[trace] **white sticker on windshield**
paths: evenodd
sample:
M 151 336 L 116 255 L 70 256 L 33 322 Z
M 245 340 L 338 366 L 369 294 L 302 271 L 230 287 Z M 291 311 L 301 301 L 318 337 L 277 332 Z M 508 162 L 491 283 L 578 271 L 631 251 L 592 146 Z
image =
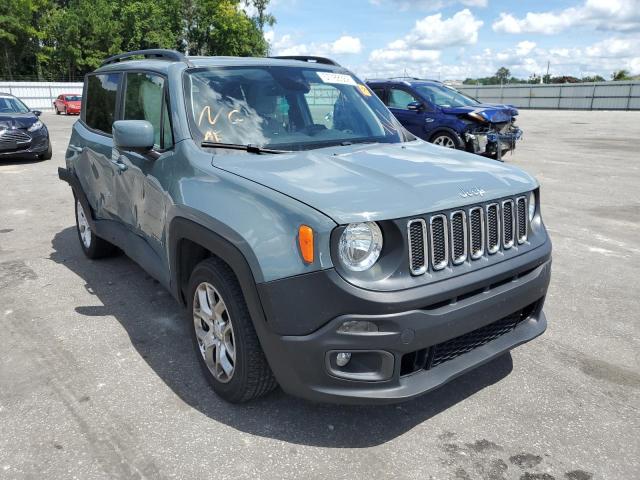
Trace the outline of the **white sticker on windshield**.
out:
M 335 84 L 341 84 L 355 86 L 357 85 L 355 81 L 352 76 L 346 74 L 342 74 L 329 72 L 316 72 L 320 78 L 324 83 Z

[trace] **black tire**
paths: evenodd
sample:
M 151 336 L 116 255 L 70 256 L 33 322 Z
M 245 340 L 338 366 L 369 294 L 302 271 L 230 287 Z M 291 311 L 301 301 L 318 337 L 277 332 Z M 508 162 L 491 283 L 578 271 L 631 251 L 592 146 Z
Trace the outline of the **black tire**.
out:
M 55 108 L 56 115 L 60 115 L 60 112 L 56 106 L 54 104 L 54 110 Z
M 441 138 L 449 140 L 454 147 L 448 147 L 445 145 L 440 145 L 446 148 L 464 149 L 464 145 L 462 140 L 459 135 L 446 131 L 438 131 L 431 136 L 429 140 L 430 143 L 438 144 L 436 142 Z
M 84 213 L 84 209 L 80 203 L 79 200 L 75 199 L 76 205 L 75 210 L 76 224 L 76 228 L 80 245 L 85 255 L 90 259 L 97 259 L 107 257 L 113 255 L 117 250 L 115 246 L 107 241 L 95 235 L 95 233 L 88 227 L 87 234 L 90 239 L 87 246 L 83 238 L 83 233 L 81 233 L 81 228 L 79 220 L 79 211 L 78 204 Z
M 52 148 L 50 140 L 48 140 L 48 145 L 47 150 L 45 153 L 40 155 L 40 159 L 43 160 L 50 160 L 52 157 Z
M 197 357 L 204 374 L 214 391 L 223 399 L 232 403 L 242 403 L 263 396 L 275 388 L 277 384 L 260 344 L 239 283 L 232 270 L 222 261 L 216 258 L 209 258 L 201 262 L 194 268 L 189 281 L 188 295 L 190 322 L 190 328 Z M 196 334 L 194 310 L 195 297 L 198 286 L 206 282 L 215 288 L 224 302 L 233 331 L 235 355 L 235 364 L 232 376 L 224 383 L 215 377 L 204 360 Z

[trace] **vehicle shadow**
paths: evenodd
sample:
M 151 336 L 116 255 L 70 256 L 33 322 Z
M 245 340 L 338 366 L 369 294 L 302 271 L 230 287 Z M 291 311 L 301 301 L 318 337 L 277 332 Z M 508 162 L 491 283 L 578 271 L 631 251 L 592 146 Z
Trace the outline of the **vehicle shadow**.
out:
M 243 405 L 233 405 L 220 400 L 210 388 L 201 371 L 192 345 L 186 311 L 161 286 L 124 255 L 93 262 L 85 258 L 79 246 L 75 226 L 57 233 L 52 241 L 53 249 L 52 260 L 68 268 L 84 280 L 86 290 L 97 296 L 103 306 L 76 306 L 75 311 L 86 316 L 113 316 L 126 330 L 134 347 L 153 370 L 183 401 L 212 419 L 244 432 L 298 444 L 314 446 L 361 448 L 378 445 L 389 441 L 508 375 L 513 368 L 511 355 L 507 354 L 455 380 L 435 391 L 403 404 L 386 406 L 342 406 L 312 403 L 286 395 L 279 389 L 266 397 Z

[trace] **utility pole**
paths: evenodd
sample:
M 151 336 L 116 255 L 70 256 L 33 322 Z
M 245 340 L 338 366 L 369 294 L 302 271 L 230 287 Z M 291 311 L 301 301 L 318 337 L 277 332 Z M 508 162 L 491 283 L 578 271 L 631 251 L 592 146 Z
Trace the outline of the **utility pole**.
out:
M 546 73 L 546 77 L 549 78 L 550 61 L 548 60 Z M 544 84 L 544 81 L 543 82 Z

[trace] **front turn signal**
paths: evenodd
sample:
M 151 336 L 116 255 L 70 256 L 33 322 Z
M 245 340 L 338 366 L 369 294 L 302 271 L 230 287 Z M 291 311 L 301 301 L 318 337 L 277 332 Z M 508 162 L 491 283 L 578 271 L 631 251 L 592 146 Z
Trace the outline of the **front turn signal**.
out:
M 313 263 L 314 259 L 314 233 L 312 228 L 306 225 L 300 225 L 298 232 L 298 242 L 301 255 L 305 263 Z

